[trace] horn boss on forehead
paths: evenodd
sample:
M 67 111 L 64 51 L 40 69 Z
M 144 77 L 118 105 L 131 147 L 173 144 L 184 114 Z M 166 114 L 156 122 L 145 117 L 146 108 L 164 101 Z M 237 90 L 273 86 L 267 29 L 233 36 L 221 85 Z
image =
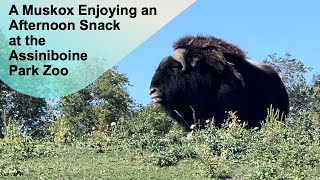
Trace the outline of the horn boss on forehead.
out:
M 220 126 L 226 118 L 228 111 L 236 111 L 239 119 L 247 123 L 249 127 L 261 127 L 260 122 L 264 120 L 267 114 L 267 109 L 271 106 L 280 110 L 285 116 L 288 114 L 289 104 L 288 96 L 285 88 L 280 78 L 275 70 L 267 64 L 256 62 L 252 63 L 246 59 L 245 54 L 241 49 L 234 45 L 212 36 L 187 36 L 180 39 L 173 44 L 174 51 L 173 55 L 168 57 L 166 61 L 162 61 L 152 79 L 150 87 L 150 95 L 155 102 L 159 103 L 163 110 L 180 123 L 186 127 L 199 121 L 202 126 L 207 119 L 214 117 L 217 125 Z

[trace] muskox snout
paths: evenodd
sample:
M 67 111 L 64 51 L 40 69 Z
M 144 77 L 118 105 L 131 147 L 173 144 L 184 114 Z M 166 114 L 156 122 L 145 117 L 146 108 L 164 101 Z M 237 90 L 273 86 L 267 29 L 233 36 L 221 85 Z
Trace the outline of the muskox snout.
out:
M 149 91 L 149 94 L 154 103 L 159 103 L 163 102 L 163 93 L 161 93 L 161 92 L 158 88 L 152 87 L 151 87 Z
M 149 93 L 149 95 L 151 95 L 157 92 L 158 90 L 158 88 L 150 88 Z

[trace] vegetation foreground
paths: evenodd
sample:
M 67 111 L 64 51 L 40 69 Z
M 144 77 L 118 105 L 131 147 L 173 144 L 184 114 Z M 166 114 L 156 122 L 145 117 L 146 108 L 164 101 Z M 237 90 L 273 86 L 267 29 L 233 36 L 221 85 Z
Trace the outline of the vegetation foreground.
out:
M 320 123 L 319 113 L 315 111 L 297 114 L 289 118 L 286 125 L 279 121 L 276 113 L 271 113 L 261 130 L 247 129 L 238 122 L 234 113 L 230 113 L 230 117 L 222 128 L 218 129 L 213 126 L 213 122 L 208 122 L 207 130 L 197 131 L 191 138 L 187 138 L 185 133 L 165 115 L 157 111 L 155 106 L 149 106 L 130 121 L 120 121 L 117 125 L 111 126 L 107 132 L 94 131 L 79 138 L 71 141 L 67 135 L 59 136 L 59 133 L 40 140 L 26 136 L 21 136 L 16 125 L 8 120 L 5 137 L 1 142 L 0 151 L 1 152 L 0 169 L 1 178 L 14 179 L 18 175 L 22 179 L 149 179 L 315 179 L 320 178 Z

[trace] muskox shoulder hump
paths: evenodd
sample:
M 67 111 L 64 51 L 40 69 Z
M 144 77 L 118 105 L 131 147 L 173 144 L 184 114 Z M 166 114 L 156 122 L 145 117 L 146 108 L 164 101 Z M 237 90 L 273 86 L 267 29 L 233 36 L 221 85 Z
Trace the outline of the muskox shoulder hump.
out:
M 269 64 L 262 62 L 255 61 L 251 60 L 248 60 L 251 64 L 263 71 L 269 74 L 277 74 L 276 70 L 271 66 Z
M 218 52 L 224 55 L 231 55 L 240 57 L 245 58 L 245 53 L 237 46 L 220 39 L 213 36 L 203 36 L 200 35 L 196 36 L 185 36 L 181 38 L 173 44 L 173 49 L 181 48 L 192 49 L 205 49 Z

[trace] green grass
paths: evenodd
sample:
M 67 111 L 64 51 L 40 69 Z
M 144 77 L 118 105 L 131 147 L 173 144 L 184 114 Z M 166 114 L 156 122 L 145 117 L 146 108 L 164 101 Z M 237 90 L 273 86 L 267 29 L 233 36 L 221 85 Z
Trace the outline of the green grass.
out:
M 151 154 L 136 150 L 110 148 L 102 153 L 98 153 L 94 150 L 90 148 L 83 148 L 75 149 L 71 148 L 59 153 L 53 157 L 37 158 L 28 160 L 21 163 L 21 165 L 26 171 L 23 176 L 18 179 L 113 179 L 111 180 L 118 179 L 206 179 L 205 175 L 203 172 L 204 164 L 197 160 L 184 160 L 180 162 L 175 166 L 165 167 L 157 167 L 151 160 Z M 16 177 L 12 177 L 14 180 Z

